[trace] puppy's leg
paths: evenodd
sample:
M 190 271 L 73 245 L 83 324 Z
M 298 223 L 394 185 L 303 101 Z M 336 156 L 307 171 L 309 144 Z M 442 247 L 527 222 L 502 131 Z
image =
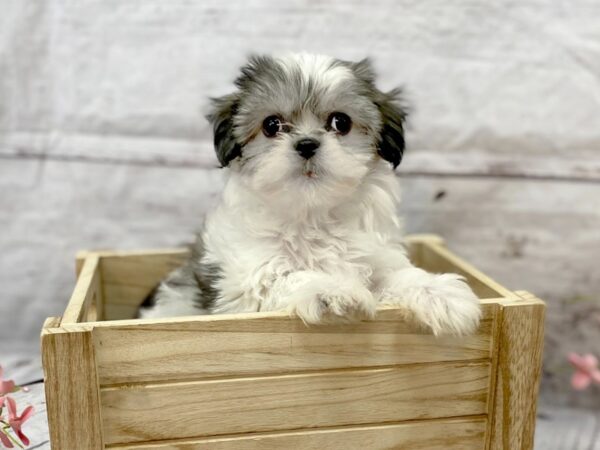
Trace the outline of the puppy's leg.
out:
M 378 275 L 375 279 L 377 297 L 380 303 L 398 305 L 406 308 L 408 312 L 417 322 L 426 326 L 436 335 L 445 334 L 465 335 L 474 332 L 478 326 L 481 315 L 480 301 L 461 277 L 455 274 L 432 274 L 413 266 L 401 250 L 385 252 L 385 264 L 379 264 Z M 377 258 L 381 262 L 381 257 Z
M 373 317 L 376 311 L 377 301 L 369 290 L 359 282 L 351 278 L 338 278 L 324 273 L 312 271 L 298 271 L 293 272 L 278 280 L 273 287 L 267 303 L 262 305 L 261 310 L 285 309 L 301 318 L 306 323 L 318 323 L 333 320 L 353 320 Z

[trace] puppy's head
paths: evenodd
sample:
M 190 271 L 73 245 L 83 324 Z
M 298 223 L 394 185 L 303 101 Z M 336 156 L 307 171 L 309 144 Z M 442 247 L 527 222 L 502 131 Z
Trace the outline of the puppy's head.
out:
M 300 207 L 331 207 L 351 196 L 380 158 L 389 162 L 392 169 L 401 162 L 404 146 L 403 125 L 407 114 L 400 104 L 400 90 L 383 93 L 374 86 L 375 75 L 368 60 L 353 63 L 322 56 L 299 54 L 279 58 L 267 57 L 251 57 L 236 80 L 237 92 L 213 100 L 213 111 L 208 117 L 214 128 L 214 142 L 217 155 L 222 166 L 230 166 L 253 192 L 272 201 Z

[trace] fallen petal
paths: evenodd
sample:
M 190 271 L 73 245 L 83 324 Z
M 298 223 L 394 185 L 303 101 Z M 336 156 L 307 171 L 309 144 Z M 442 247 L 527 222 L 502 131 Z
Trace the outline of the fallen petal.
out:
M 577 371 L 572 375 L 571 383 L 572 387 L 576 390 L 583 390 L 587 388 L 591 383 L 591 377 L 586 373 L 581 371 Z

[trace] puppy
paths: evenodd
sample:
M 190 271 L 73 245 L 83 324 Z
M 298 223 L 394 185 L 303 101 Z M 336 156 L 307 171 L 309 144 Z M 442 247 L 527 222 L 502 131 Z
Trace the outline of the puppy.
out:
M 475 331 L 480 318 L 480 302 L 460 276 L 453 274 L 431 274 L 411 265 L 402 243 L 400 222 L 396 211 L 399 200 L 399 188 L 394 171 L 401 161 L 405 145 L 403 130 L 406 114 L 399 89 L 384 93 L 374 85 L 375 75 L 368 59 L 355 63 L 315 55 L 303 54 L 278 57 L 252 56 L 235 82 L 237 91 L 213 100 L 210 121 L 214 129 L 214 144 L 220 164 L 228 169 L 228 178 L 220 205 L 208 216 L 187 264 L 171 273 L 156 290 L 150 306 L 140 310 L 143 318 L 183 315 L 285 310 L 311 324 L 327 321 L 374 317 L 378 305 L 387 304 L 401 306 L 411 318 L 437 334 L 466 334 Z

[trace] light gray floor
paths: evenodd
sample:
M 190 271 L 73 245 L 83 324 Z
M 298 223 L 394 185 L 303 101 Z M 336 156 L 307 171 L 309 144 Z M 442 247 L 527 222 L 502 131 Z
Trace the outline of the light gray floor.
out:
M 579 409 L 562 408 L 540 405 L 536 429 L 535 450 L 600 450 L 600 410 L 595 411 Z
M 562 408 L 540 405 L 536 433 L 535 450 L 600 450 L 600 411 L 594 411 L 579 409 Z M 31 449 L 39 449 L 50 450 L 46 417 L 46 413 L 43 383 L 37 383 L 30 386 L 30 392 L 17 393 L 15 397 L 20 406 L 19 410 L 29 403 L 36 407 L 36 413 L 26 425 L 24 430 L 31 440 Z

